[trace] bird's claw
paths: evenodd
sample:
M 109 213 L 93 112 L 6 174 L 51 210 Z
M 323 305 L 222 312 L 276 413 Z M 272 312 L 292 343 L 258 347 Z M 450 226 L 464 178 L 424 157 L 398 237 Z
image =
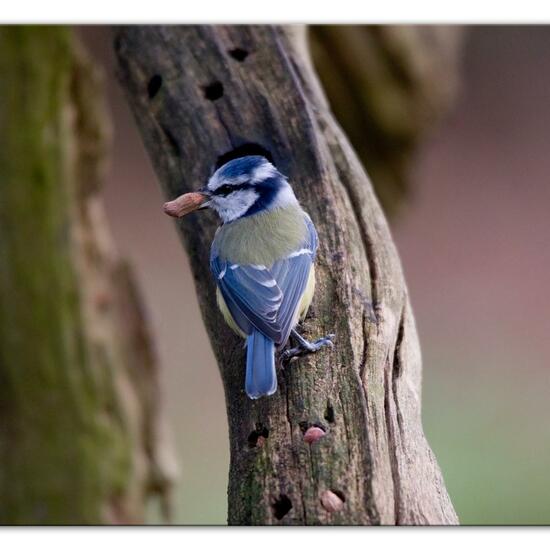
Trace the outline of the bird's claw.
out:
M 309 342 L 304 339 L 301 340 L 297 346 L 285 350 L 281 355 L 281 357 L 283 364 L 287 364 L 293 359 L 317 352 L 320 349 L 325 346 L 334 347 L 333 339 L 335 338 L 335 334 L 328 334 L 327 336 L 320 338 L 313 342 Z

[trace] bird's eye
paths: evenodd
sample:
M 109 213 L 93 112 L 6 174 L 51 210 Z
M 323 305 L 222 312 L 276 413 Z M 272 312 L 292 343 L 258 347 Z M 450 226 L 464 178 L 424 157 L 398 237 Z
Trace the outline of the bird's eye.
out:
M 216 189 L 215 192 L 216 195 L 226 196 L 231 193 L 234 189 L 232 185 L 225 184 Z

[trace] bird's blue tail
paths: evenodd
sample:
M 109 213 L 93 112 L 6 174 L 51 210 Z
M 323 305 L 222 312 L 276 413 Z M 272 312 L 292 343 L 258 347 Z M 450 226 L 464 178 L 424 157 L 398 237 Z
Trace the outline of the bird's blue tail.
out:
M 262 396 L 273 394 L 277 388 L 277 380 L 275 367 L 274 350 L 274 342 L 258 331 L 254 330 L 247 338 L 247 352 L 246 375 L 245 389 L 248 396 L 252 399 L 256 399 Z

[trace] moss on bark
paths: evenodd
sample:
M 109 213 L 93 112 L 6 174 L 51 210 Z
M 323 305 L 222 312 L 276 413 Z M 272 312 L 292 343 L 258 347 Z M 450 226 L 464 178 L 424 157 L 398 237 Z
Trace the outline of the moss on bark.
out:
M 106 132 L 95 69 L 80 49 L 67 27 L 15 27 L 0 27 L 0 123 L 2 130 L 0 161 L 0 524 L 92 524 L 108 522 L 140 522 L 143 518 L 145 500 L 152 482 L 151 466 L 155 459 L 147 455 L 142 426 L 153 412 L 134 384 L 128 366 L 139 370 L 140 364 L 130 364 L 129 344 L 134 335 L 122 321 L 123 309 L 120 299 L 119 259 L 104 242 L 108 234 L 96 192 L 104 156 Z M 151 354 L 140 359 L 150 365 L 154 362 Z

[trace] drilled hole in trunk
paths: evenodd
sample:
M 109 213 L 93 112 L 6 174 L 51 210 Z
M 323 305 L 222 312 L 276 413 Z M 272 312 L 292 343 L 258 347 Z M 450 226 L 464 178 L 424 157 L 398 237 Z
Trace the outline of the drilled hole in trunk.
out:
M 334 423 L 335 421 L 335 416 L 334 409 L 332 405 L 328 404 L 325 413 L 324 417 L 327 422 L 330 423 Z
M 159 75 L 155 75 L 149 80 L 148 84 L 147 89 L 149 99 L 151 99 L 155 97 L 159 91 L 162 85 L 162 77 Z
M 290 499 L 285 495 L 281 494 L 277 500 L 272 504 L 274 514 L 277 520 L 281 520 L 292 508 L 292 504 Z
M 266 427 L 261 424 L 257 424 L 256 429 L 251 432 L 248 437 L 248 444 L 250 448 L 258 447 L 261 441 L 262 445 L 266 438 L 267 439 L 269 435 L 269 431 Z
M 228 51 L 229 55 L 239 62 L 242 62 L 248 57 L 249 53 L 248 51 L 242 48 L 237 47 Z
M 223 84 L 219 81 L 215 81 L 215 82 L 203 87 L 204 93 L 205 98 L 211 101 L 215 101 L 223 96 L 224 92 Z

